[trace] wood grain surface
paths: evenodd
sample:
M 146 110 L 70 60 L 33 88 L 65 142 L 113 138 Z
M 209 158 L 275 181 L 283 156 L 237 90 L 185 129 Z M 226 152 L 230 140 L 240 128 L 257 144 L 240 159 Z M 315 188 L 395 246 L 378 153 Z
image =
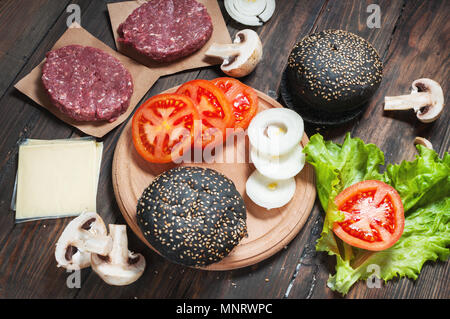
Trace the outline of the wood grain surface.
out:
M 253 266 L 226 272 L 210 272 L 183 267 L 169 263 L 148 248 L 129 230 L 130 249 L 144 253 L 148 265 L 143 277 L 134 284 L 124 287 L 109 287 L 89 269 L 83 270 L 81 289 L 71 289 L 66 287 L 67 273 L 62 269 L 58 269 L 53 255 L 55 242 L 71 219 L 63 219 L 15 224 L 10 205 L 17 166 L 18 142 L 24 138 L 52 139 L 82 136 L 80 132 L 56 118 L 13 88 L 14 84 L 41 62 L 46 53 L 66 30 L 67 6 L 71 2 L 81 7 L 81 25 L 90 33 L 114 49 L 113 35 L 108 18 L 107 3 L 115 1 L 65 0 L 2 0 L 0 4 L 0 29 L 2 36 L 0 43 L 0 197 L 0 298 L 342 298 L 339 294 L 332 292 L 326 285 L 329 274 L 334 272 L 334 258 L 315 252 L 315 242 L 320 235 L 323 222 L 323 212 L 317 201 L 303 228 L 290 244 L 273 256 Z M 274 15 L 268 23 L 256 29 L 264 45 L 264 59 L 253 73 L 242 80 L 246 83 L 276 99 L 281 78 L 291 47 L 304 36 L 312 32 L 329 28 L 339 28 L 353 32 L 369 40 L 379 52 L 385 65 L 383 82 L 364 114 L 356 120 L 339 128 L 327 129 L 306 125 L 306 132 L 310 135 L 318 131 L 335 142 L 341 142 L 346 132 L 378 145 L 385 154 L 386 162 L 395 163 L 413 159 L 416 153 L 412 141 L 417 134 L 429 139 L 441 156 L 450 146 L 449 110 L 434 124 L 421 124 L 411 112 L 384 113 L 383 108 L 384 95 L 408 94 L 412 80 L 422 77 L 430 77 L 441 83 L 447 102 L 449 98 L 448 92 L 449 66 L 450 3 L 445 0 L 357 0 L 347 1 L 325 0 L 308 1 L 278 0 Z M 357 283 L 345 298 L 450 298 L 449 262 L 425 263 L 418 280 L 398 279 L 390 281 L 378 289 L 369 289 L 364 282 Z M 114 150 L 126 121 L 100 140 L 105 144 L 97 200 L 98 211 L 107 223 L 125 223 L 115 200 L 111 175 Z M 211 79 L 222 75 L 217 66 L 186 71 L 160 78 L 143 99 L 189 80 L 198 78 Z M 381 28 L 367 28 L 367 5 L 377 3 L 381 9 Z M 219 1 L 229 31 L 232 36 L 245 27 L 232 21 Z

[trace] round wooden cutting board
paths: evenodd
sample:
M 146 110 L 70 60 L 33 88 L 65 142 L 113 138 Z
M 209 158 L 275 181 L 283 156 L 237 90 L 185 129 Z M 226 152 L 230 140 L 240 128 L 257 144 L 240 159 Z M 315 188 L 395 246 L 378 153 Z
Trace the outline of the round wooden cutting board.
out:
M 246 195 L 245 186 L 247 179 L 255 168 L 248 160 L 249 141 L 247 137 L 235 143 L 233 152 L 241 150 L 246 152 L 243 158 L 247 159 L 244 163 L 240 162 L 234 163 L 187 163 L 178 165 L 191 166 L 200 166 L 214 169 L 224 174 L 234 182 L 237 189 L 243 197 L 247 208 L 247 221 L 248 235 L 231 252 L 227 257 L 220 261 L 203 268 L 207 270 L 228 270 L 244 267 L 255 264 L 273 255 L 287 245 L 299 232 L 308 218 L 314 203 L 316 194 L 314 182 L 314 172 L 312 166 L 306 164 L 302 171 L 296 176 L 296 191 L 293 199 L 286 205 L 278 209 L 267 210 L 254 204 Z M 112 169 L 112 178 L 115 195 L 120 209 L 129 226 L 144 243 L 157 252 L 146 240 L 136 222 L 136 210 L 137 202 L 144 190 L 156 176 L 165 171 L 176 166 L 178 164 L 155 164 L 147 162 L 136 152 L 132 141 L 131 130 L 131 121 L 129 121 L 122 133 L 115 150 Z M 274 107 L 283 107 L 278 102 L 261 92 L 257 91 L 259 99 L 259 111 Z M 301 142 L 304 147 L 307 143 L 308 139 L 305 133 Z M 176 88 L 165 91 L 174 92 Z M 227 152 L 225 146 L 223 152 Z

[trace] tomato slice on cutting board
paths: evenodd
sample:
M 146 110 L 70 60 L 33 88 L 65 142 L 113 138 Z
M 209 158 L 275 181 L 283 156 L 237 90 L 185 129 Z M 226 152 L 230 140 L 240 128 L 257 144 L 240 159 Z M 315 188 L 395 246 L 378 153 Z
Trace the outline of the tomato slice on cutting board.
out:
M 181 85 L 178 89 L 176 93 L 190 97 L 195 103 L 200 116 L 202 126 L 201 133 L 201 146 L 204 147 L 207 145 L 214 145 L 217 143 L 222 143 L 226 137 L 226 128 L 232 128 L 234 125 L 234 119 L 231 106 L 224 93 L 217 87 L 209 81 L 205 80 L 192 80 Z M 221 136 L 221 140 L 216 140 L 217 136 Z
M 345 242 L 353 246 L 364 249 L 375 251 L 384 250 L 392 246 L 399 239 L 403 232 L 405 219 L 404 218 L 404 211 L 401 199 L 397 191 L 392 187 L 383 182 L 375 180 L 367 180 L 355 184 L 343 190 L 335 199 L 335 203 L 340 211 L 344 212 L 345 218 L 343 221 L 335 223 L 333 229 L 334 233 Z
M 140 106 L 134 115 L 132 121 L 132 132 L 133 142 L 138 153 L 146 160 L 153 163 L 166 163 L 174 161 L 182 156 L 186 151 L 190 149 L 195 138 L 194 121 L 200 119 L 198 112 L 192 100 L 185 96 L 177 94 L 159 94 L 149 99 Z
M 223 77 L 212 80 L 212 83 L 222 90 L 232 105 L 234 117 L 235 117 L 235 127 L 239 127 L 245 129 L 248 127 L 250 122 L 257 112 L 258 108 L 258 99 L 256 91 L 252 88 L 233 78 Z

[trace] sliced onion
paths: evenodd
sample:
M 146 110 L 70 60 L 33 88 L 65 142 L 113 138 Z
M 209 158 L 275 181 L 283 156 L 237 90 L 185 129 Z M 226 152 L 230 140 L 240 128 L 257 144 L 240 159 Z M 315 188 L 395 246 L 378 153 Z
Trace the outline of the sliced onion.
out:
M 266 2 L 268 1 L 262 0 L 234 0 L 233 2 L 234 6 L 241 14 L 251 16 L 257 16 L 264 12 L 264 11 L 266 7 Z
M 258 113 L 252 120 L 248 129 L 248 135 L 251 146 L 255 148 L 259 153 L 271 156 L 280 156 L 290 152 L 295 146 L 299 145 L 304 133 L 304 127 L 303 118 L 294 111 L 284 108 L 272 108 Z
M 301 146 L 297 144 L 290 152 L 280 156 L 270 156 L 260 153 L 252 146 L 250 152 L 250 157 L 257 170 L 263 175 L 269 178 L 280 180 L 288 179 L 297 175 L 303 168 L 305 164 L 305 155 Z
M 275 0 L 267 0 L 266 3 L 266 7 L 264 11 L 260 14 L 258 16 L 263 22 L 267 22 L 272 16 L 275 10 Z
M 267 209 L 278 208 L 287 204 L 293 197 L 295 193 L 296 185 L 295 177 L 284 180 L 274 180 L 264 176 L 256 170 L 255 170 L 248 179 L 246 183 L 246 192 L 249 198 L 256 204 Z
M 224 2 L 226 10 L 231 17 L 238 22 L 245 25 L 254 26 L 259 26 L 268 21 L 273 14 L 275 9 L 275 0 L 225 0 Z

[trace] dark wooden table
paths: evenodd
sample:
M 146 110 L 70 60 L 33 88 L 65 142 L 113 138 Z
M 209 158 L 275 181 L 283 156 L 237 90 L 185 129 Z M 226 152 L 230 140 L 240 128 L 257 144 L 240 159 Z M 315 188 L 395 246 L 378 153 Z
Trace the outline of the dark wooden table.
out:
M 84 28 L 114 49 L 114 44 L 105 1 L 97 0 L 0 0 L 0 149 L 0 298 L 292 298 L 338 298 L 342 296 L 327 289 L 326 282 L 330 273 L 334 273 L 334 258 L 315 252 L 315 242 L 322 228 L 323 212 L 317 202 L 304 228 L 286 248 L 272 257 L 256 265 L 238 270 L 222 272 L 209 272 L 191 269 L 169 263 L 148 249 L 129 231 L 130 248 L 145 255 L 148 266 L 142 278 L 134 284 L 124 287 L 109 287 L 89 269 L 82 271 L 82 284 L 80 289 L 66 288 L 67 273 L 62 269 L 58 269 L 53 255 L 55 242 L 70 219 L 47 220 L 16 224 L 10 205 L 17 165 L 18 141 L 23 138 L 51 139 L 75 137 L 83 135 L 43 109 L 14 89 L 13 85 L 42 60 L 45 54 L 66 29 L 67 7 L 71 2 L 81 6 L 81 23 Z M 352 123 L 329 130 L 307 126 L 307 131 L 310 135 L 318 130 L 328 138 L 340 142 L 347 131 L 367 142 L 376 143 L 385 153 L 387 163 L 413 159 L 416 153 L 412 142 L 415 136 L 423 136 L 429 139 L 441 157 L 450 147 L 449 111 L 445 112 L 437 122 L 425 125 L 417 121 L 413 112 L 399 112 L 388 114 L 383 113 L 383 96 L 407 94 L 414 79 L 428 76 L 441 83 L 444 91 L 448 91 L 449 67 L 450 1 L 435 1 L 410 0 L 360 1 L 317 0 L 313 1 L 278 0 L 274 17 L 265 25 L 255 29 L 263 41 L 265 53 L 263 60 L 254 73 L 245 78 L 244 82 L 274 97 L 278 97 L 279 84 L 291 47 L 304 36 L 314 31 L 335 28 L 351 31 L 370 41 L 380 53 L 385 66 L 382 84 L 363 116 Z M 450 298 L 449 262 L 425 263 L 418 280 L 403 279 L 390 281 L 379 289 L 369 289 L 363 281 L 351 288 L 348 298 Z M 111 179 L 112 154 L 125 122 L 103 138 L 104 150 L 98 194 L 98 211 L 107 223 L 125 223 L 115 201 Z M 184 72 L 160 78 L 147 94 L 145 99 L 175 85 L 197 78 L 211 79 L 222 75 L 217 66 Z M 381 9 L 381 28 L 369 28 L 366 22 L 369 15 L 367 8 L 370 3 L 378 3 Z M 231 35 L 244 28 L 231 20 L 219 1 Z

